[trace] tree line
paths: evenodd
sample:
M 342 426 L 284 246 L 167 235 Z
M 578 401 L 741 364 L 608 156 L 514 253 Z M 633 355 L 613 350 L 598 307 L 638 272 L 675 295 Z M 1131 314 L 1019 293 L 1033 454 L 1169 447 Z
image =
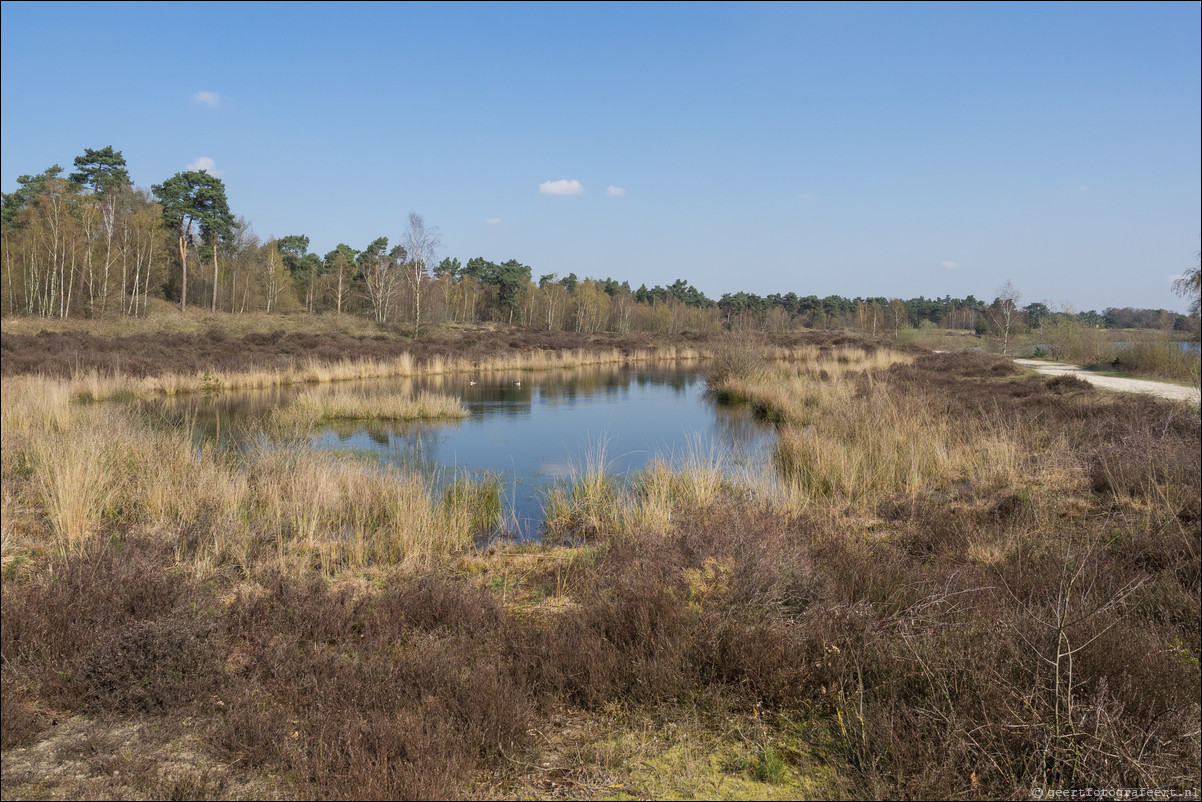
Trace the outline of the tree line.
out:
M 683 278 L 665 286 L 631 288 L 627 281 L 542 273 L 536 282 L 532 268 L 515 259 L 494 262 L 482 257 L 437 259 L 442 245 L 437 229 L 413 212 L 395 243 L 383 235 L 357 249 L 343 242 L 324 255 L 309 251 L 310 238 L 300 233 L 262 241 L 244 218 L 233 215 L 222 179 L 202 171 L 182 171 L 147 189 L 134 188 L 122 153 L 108 146 L 76 156 L 69 175 L 59 165 L 17 179 L 18 189 L 0 198 L 1 308 L 3 315 L 104 317 L 145 315 L 152 299 L 177 304 L 183 311 L 199 297 L 211 310 L 236 314 L 255 311 L 356 314 L 414 334 L 433 324 L 496 321 L 554 330 L 672 332 L 729 328 L 784 331 L 796 328 L 854 328 L 877 334 L 930 326 L 1004 335 L 1064 319 L 1095 327 L 1197 330 L 1197 310 L 1188 317 L 1164 310 L 1109 308 L 1099 312 L 1054 311 L 1041 302 L 1018 306 L 1018 293 L 1006 282 L 991 303 L 974 297 L 900 298 L 728 293 L 714 301 Z

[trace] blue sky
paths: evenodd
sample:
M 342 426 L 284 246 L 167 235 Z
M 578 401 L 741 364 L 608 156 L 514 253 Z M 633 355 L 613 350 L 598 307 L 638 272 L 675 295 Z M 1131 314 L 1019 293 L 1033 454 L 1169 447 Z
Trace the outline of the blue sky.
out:
M 260 237 L 307 234 L 320 254 L 342 241 L 360 249 L 379 235 L 398 242 L 412 210 L 440 229 L 444 256 L 518 259 L 540 274 L 607 276 L 649 286 L 684 277 L 713 298 L 729 291 L 901 296 L 992 296 L 1007 279 L 1030 301 L 1084 309 L 1123 306 L 1186 308 L 1169 287 L 1172 276 L 1194 265 L 1202 226 L 1202 14 L 1198 3 L 761 4 L 74 4 L 5 2 L 0 27 L 0 188 L 10 193 L 18 176 L 69 163 L 86 148 L 112 145 L 124 153 L 136 184 L 148 187 L 191 165 L 208 165 L 225 180 L 233 213 L 247 217 Z

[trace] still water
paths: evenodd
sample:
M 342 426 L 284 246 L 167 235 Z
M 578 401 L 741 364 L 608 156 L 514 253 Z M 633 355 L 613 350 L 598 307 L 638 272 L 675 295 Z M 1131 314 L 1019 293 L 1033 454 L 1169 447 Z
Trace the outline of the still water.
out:
M 425 390 L 458 396 L 471 413 L 464 420 L 403 423 L 372 421 L 321 422 L 308 441 L 311 448 L 343 451 L 421 471 L 442 483 L 464 475 L 498 478 L 502 488 L 505 530 L 522 539 L 537 536 L 542 518 L 542 501 L 548 488 L 601 461 L 608 473 L 629 476 L 658 455 L 670 463 L 697 452 L 718 456 L 727 470 L 765 458 L 772 428 L 753 419 L 746 409 L 721 407 L 705 395 L 703 378 L 695 368 L 606 366 L 554 371 L 443 376 L 339 384 L 255 393 L 230 393 L 178 401 L 167 414 L 187 415 L 196 437 L 225 448 L 242 449 L 258 438 L 256 423 L 265 420 L 273 408 L 288 403 L 296 392 L 414 393 Z

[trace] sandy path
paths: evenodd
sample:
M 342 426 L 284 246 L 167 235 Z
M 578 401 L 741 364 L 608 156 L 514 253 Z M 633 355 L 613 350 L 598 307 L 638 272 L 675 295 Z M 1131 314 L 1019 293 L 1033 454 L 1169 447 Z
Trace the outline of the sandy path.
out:
M 1078 366 L 1062 363 L 1028 359 L 1015 359 L 1016 364 L 1034 368 L 1039 372 L 1050 375 L 1073 375 L 1092 384 L 1108 389 L 1149 394 L 1170 399 L 1186 401 L 1198 405 L 1202 400 L 1199 389 L 1185 386 L 1150 380 L 1106 376 L 1090 372 Z

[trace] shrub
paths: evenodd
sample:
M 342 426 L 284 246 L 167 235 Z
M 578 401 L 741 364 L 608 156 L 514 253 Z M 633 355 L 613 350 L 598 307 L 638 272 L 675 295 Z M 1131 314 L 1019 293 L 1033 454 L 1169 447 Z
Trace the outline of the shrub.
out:
M 129 623 L 116 637 L 98 644 L 81 658 L 78 676 L 83 688 L 83 700 L 93 710 L 123 713 L 156 713 L 204 700 L 216 684 L 220 668 L 216 661 L 209 628 L 185 612 Z

